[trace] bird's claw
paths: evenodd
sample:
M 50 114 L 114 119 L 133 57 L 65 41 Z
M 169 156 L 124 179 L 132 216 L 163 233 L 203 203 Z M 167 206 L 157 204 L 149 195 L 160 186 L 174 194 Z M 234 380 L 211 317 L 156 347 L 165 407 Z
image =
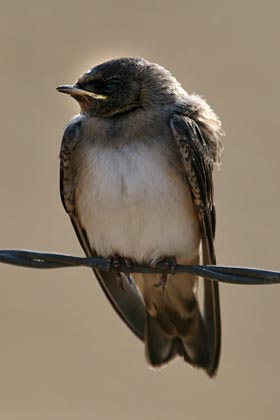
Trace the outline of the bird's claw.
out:
M 109 271 L 115 271 L 119 268 L 120 264 L 120 257 L 116 255 L 114 255 L 106 258 L 107 268 L 108 266 Z
M 170 274 L 174 275 L 176 271 L 177 263 L 176 257 L 174 256 L 170 257 L 159 258 L 157 259 L 152 261 L 150 265 L 153 268 L 157 268 L 157 267 L 163 270 L 166 274 Z
M 118 270 L 123 263 L 127 268 L 131 268 L 132 264 L 132 262 L 130 258 L 125 257 L 121 257 L 118 255 L 113 255 L 106 258 L 107 268 L 108 266 L 109 271 L 118 271 Z

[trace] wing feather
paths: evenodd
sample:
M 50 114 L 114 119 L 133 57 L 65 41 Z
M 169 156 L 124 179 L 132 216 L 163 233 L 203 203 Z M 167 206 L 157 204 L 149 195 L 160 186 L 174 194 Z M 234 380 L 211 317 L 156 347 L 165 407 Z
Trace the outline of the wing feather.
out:
M 203 264 L 216 264 L 214 244 L 215 227 L 216 221 L 215 208 L 213 200 L 213 178 L 212 176 L 214 160 L 206 140 L 203 135 L 198 122 L 189 116 L 176 114 L 171 118 L 171 128 L 181 154 L 187 180 L 191 189 L 194 204 L 197 210 L 198 217 L 201 231 L 203 256 Z M 207 371 L 210 376 L 214 375 L 217 369 L 220 355 L 221 337 L 220 305 L 219 300 L 219 287 L 218 283 L 206 278 L 204 281 L 204 312 L 203 317 L 208 340 L 209 351 L 210 357 Z

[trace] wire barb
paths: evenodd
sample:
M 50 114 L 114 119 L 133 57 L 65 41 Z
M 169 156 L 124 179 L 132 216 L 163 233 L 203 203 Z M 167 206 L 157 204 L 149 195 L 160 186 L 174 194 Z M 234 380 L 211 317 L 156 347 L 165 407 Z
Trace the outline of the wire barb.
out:
M 106 258 L 100 257 L 94 257 L 86 258 L 56 253 L 48 253 L 24 250 L 0 250 L 0 262 L 7 264 L 30 268 L 45 269 L 57 268 L 78 267 L 86 267 L 95 268 L 101 271 L 108 271 L 109 269 Z M 280 272 L 250 268 L 225 266 L 207 265 L 177 265 L 174 274 L 182 273 L 186 273 L 208 278 L 220 282 L 232 284 L 247 285 L 276 284 L 280 284 Z M 120 264 L 118 268 L 114 269 L 110 268 L 111 271 L 127 273 L 147 273 L 156 274 L 165 272 L 166 267 L 159 264 L 154 268 L 148 265 L 143 265 L 133 264 L 129 267 L 125 264 Z

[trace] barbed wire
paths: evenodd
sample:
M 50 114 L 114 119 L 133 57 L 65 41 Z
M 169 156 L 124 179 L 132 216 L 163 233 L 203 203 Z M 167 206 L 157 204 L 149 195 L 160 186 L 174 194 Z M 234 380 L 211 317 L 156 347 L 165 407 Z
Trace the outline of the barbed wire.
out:
M 76 267 L 86 267 L 95 268 L 101 271 L 113 271 L 127 273 L 149 273 L 153 274 L 166 272 L 166 267 L 163 263 L 158 265 L 154 268 L 148 265 L 143 265 L 133 264 L 129 267 L 124 263 L 120 262 L 119 266 L 115 268 L 109 265 L 107 259 L 102 257 L 78 257 L 64 254 L 54 253 L 47 253 L 35 251 L 23 250 L 0 250 L 0 262 L 7 264 L 23 267 L 42 269 L 48 269 Z M 182 265 L 178 264 L 174 270 L 174 274 L 181 273 L 186 273 L 208 278 L 220 282 L 234 284 L 245 285 L 280 284 L 280 272 L 253 268 L 210 265 Z

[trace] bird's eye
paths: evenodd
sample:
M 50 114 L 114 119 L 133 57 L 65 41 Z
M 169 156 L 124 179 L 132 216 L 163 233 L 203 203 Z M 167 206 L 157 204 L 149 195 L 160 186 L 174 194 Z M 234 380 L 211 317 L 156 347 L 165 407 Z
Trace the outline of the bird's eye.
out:
M 92 92 L 99 94 L 104 94 L 104 95 L 112 93 L 119 89 L 122 83 L 121 80 L 117 79 L 112 79 L 104 80 L 101 79 L 97 80 L 93 80 L 78 84 L 77 85 L 83 89 Z
M 112 80 L 105 82 L 104 87 L 104 88 L 108 93 L 116 91 L 118 88 L 119 90 L 119 88 L 121 84 L 119 80 Z

